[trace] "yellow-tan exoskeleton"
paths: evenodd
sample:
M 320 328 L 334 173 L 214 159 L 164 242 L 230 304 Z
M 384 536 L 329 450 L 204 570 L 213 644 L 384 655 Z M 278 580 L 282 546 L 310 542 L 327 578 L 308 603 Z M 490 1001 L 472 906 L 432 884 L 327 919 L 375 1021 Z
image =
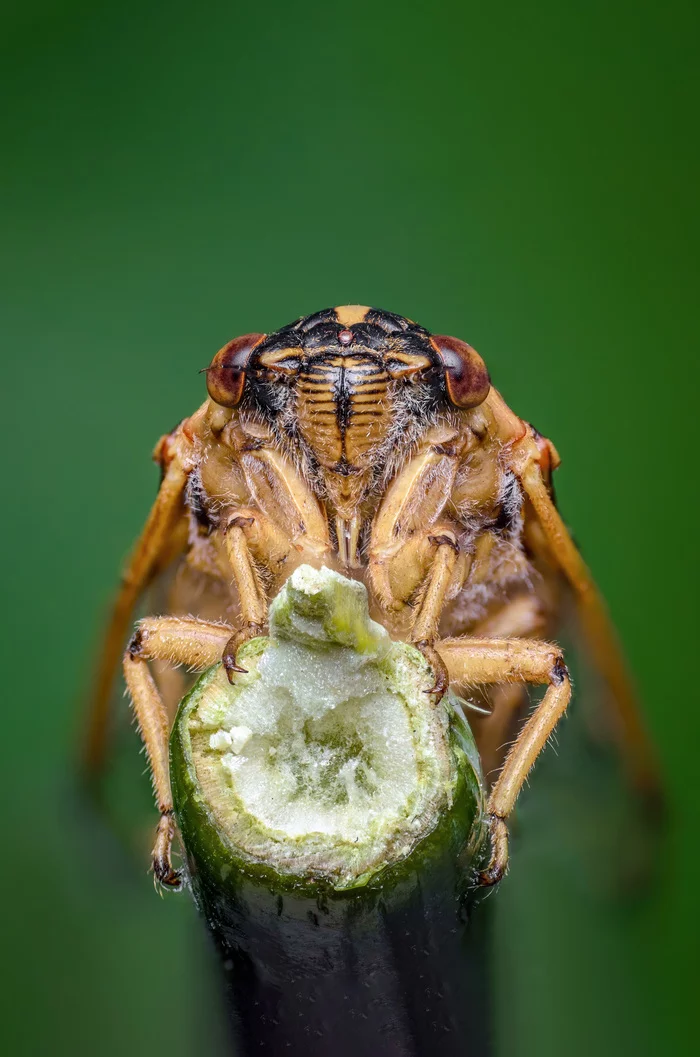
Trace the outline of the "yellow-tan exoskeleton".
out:
M 605 606 L 554 504 L 550 477 L 559 460 L 553 445 L 511 411 L 491 384 L 485 363 L 471 346 L 455 338 L 434 335 L 403 317 L 359 305 L 321 310 L 270 335 L 250 334 L 225 344 L 206 371 L 208 400 L 156 446 L 163 475 L 159 493 L 125 572 L 104 647 L 92 711 L 86 762 L 95 771 L 104 755 L 109 692 L 138 596 L 160 571 L 179 558 L 182 564 L 171 593 L 170 616 L 143 619 L 124 656 L 125 677 L 151 764 L 160 819 L 154 853 L 155 877 L 166 886 L 180 883 L 170 860 L 174 823 L 168 771 L 168 740 L 172 708 L 183 688 L 176 683 L 165 702 L 164 676 L 156 684 L 148 663 L 158 661 L 200 669 L 221 661 L 234 679 L 239 645 L 265 631 L 268 603 L 297 565 L 327 566 L 366 583 L 374 613 L 394 637 L 414 643 L 432 665 L 436 701 L 450 685 L 482 690 L 491 712 L 475 726 L 485 772 L 494 775 L 488 805 L 492 852 L 481 883 L 494 883 L 504 874 L 508 859 L 507 820 L 530 769 L 567 708 L 572 688 L 561 649 L 546 639 L 555 632 L 563 590 L 572 594 L 599 668 L 611 686 L 633 776 L 642 788 L 655 785 L 655 768 Z M 522 721 L 524 684 L 543 684 L 547 690 L 532 714 Z

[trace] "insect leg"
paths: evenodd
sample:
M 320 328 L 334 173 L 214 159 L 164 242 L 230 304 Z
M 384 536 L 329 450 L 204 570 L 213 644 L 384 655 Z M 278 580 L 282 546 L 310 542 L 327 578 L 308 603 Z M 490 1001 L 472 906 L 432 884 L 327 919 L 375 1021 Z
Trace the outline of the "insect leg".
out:
M 425 656 L 435 675 L 435 685 L 427 692 L 442 696 L 449 685 L 445 667 L 433 644 L 435 639 L 446 598 L 454 595 L 464 583 L 472 557 L 460 552 L 456 535 L 449 526 L 437 524 L 422 533 L 417 533 L 388 559 L 379 559 L 371 571 L 371 584 L 378 601 L 387 612 L 411 613 L 408 638 Z
M 268 518 L 254 510 L 241 510 L 228 521 L 225 536 L 225 548 L 238 592 L 242 622 L 240 628 L 231 637 L 224 650 L 222 660 L 231 681 L 235 673 L 244 671 L 236 662 L 236 652 L 245 641 L 264 632 L 267 620 L 268 601 L 266 591 L 258 570 L 258 564 L 267 571 L 272 583 L 278 580 L 283 569 L 285 576 L 293 570 L 293 555 L 299 556 L 290 539 Z
M 85 770 L 89 776 L 96 776 L 102 768 L 106 756 L 110 692 L 134 609 L 139 596 L 156 571 L 174 556 L 172 549 L 175 543 L 181 551 L 185 546 L 186 536 L 177 532 L 179 524 L 184 520 L 183 497 L 189 472 L 179 448 L 184 446 L 177 434 L 175 452 L 165 471 L 157 497 L 123 575 L 121 586 L 113 607 L 98 666 L 88 717 L 88 729 L 83 761 Z
M 456 566 L 459 559 L 459 549 L 454 533 L 448 530 L 436 535 L 432 534 L 426 537 L 425 542 L 429 545 L 431 553 L 420 604 L 413 621 L 410 636 L 410 641 L 419 648 L 430 664 L 435 675 L 435 683 L 429 692 L 442 696 L 447 688 L 448 684 L 447 672 L 440 656 L 433 646 L 446 597 L 452 585 Z M 461 562 L 460 583 L 466 577 L 464 556 Z
M 481 877 L 481 884 L 494 884 L 504 875 L 508 860 L 508 837 L 506 821 L 530 770 L 567 707 L 571 696 L 571 684 L 561 651 L 554 645 L 534 640 L 461 638 L 441 640 L 436 645 L 449 673 L 450 681 L 463 684 L 506 683 L 516 680 L 537 684 L 548 684 L 544 697 L 519 732 L 490 795 L 488 803 L 488 817 L 492 846 L 491 860 Z
M 553 555 L 573 589 L 582 626 L 597 665 L 610 686 L 632 775 L 638 788 L 657 796 L 659 788 L 658 768 L 648 736 L 641 720 L 636 696 L 606 606 L 584 561 L 553 502 L 539 465 L 537 449 L 527 455 L 514 468 L 520 479 L 525 493 L 533 507 Z
M 424 653 L 436 676 L 433 692 L 442 695 L 447 685 L 445 669 L 433 645 L 445 600 L 456 593 L 462 585 L 468 569 L 468 557 L 459 552 L 455 525 L 445 519 L 444 512 L 452 491 L 463 444 L 458 434 L 436 428 L 426 434 L 421 447 L 402 469 L 388 489 L 373 523 L 368 554 L 368 579 L 374 598 L 389 617 L 395 616 L 397 624 L 410 618 L 409 638 Z
M 487 786 L 493 785 L 502 766 L 508 744 L 512 741 L 519 717 L 523 714 L 527 699 L 526 689 L 523 684 L 513 683 L 496 685 L 489 689 L 487 699 L 491 710 L 488 716 L 477 715 L 468 717 L 477 745 Z
M 160 815 L 153 855 L 153 867 L 156 880 L 166 887 L 179 887 L 179 874 L 174 870 L 171 860 L 171 846 L 175 830 L 169 774 L 169 720 L 155 682 L 149 670 L 148 661 L 161 660 L 194 668 L 206 668 L 218 662 L 222 651 L 231 634 L 231 627 L 197 620 L 164 617 L 146 619 L 141 622 L 124 655 L 123 663 L 126 682 L 150 764 L 156 801 Z
M 496 684 L 489 689 L 487 699 L 491 706 L 490 715 L 470 717 L 486 778 L 496 774 L 502 765 L 506 746 L 513 738 L 518 719 L 523 713 L 527 698 L 526 687 L 522 683 Z M 477 637 L 518 638 L 538 638 L 546 633 L 546 618 L 540 599 L 530 594 L 525 594 L 514 598 L 481 621 L 471 629 L 471 634 Z

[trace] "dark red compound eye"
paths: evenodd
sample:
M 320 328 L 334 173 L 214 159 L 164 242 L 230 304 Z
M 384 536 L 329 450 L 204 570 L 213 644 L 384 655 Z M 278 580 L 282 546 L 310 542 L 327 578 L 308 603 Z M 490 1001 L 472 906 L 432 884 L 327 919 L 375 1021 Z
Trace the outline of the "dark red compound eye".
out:
M 475 349 L 462 340 L 447 336 L 432 336 L 431 341 L 439 356 L 443 366 L 447 396 L 454 406 L 461 409 L 468 409 L 480 405 L 485 399 L 490 389 L 490 378 L 485 363 Z
M 264 338 L 264 334 L 252 333 L 233 339 L 217 352 L 207 370 L 207 387 L 210 398 L 220 406 L 232 408 L 239 404 L 243 396 L 246 372 L 252 351 Z

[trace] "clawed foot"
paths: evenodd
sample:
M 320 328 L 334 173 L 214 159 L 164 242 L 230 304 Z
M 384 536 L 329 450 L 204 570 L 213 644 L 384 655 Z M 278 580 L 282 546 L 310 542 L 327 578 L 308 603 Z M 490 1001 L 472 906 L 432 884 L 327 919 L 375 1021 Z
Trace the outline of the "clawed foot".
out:
M 175 828 L 172 810 L 163 813 L 158 826 L 156 840 L 153 853 L 153 865 L 155 884 L 173 890 L 178 890 L 182 885 L 181 871 L 175 870 L 171 860 L 171 849 Z
M 505 820 L 494 814 L 488 814 L 485 819 L 489 833 L 491 848 L 491 854 L 488 866 L 479 876 L 479 883 L 483 886 L 491 886 L 496 884 L 502 879 L 506 872 L 508 864 L 508 832 Z
M 441 700 L 449 686 L 449 679 L 446 667 L 442 659 L 430 642 L 424 640 L 413 644 L 421 653 L 429 665 L 433 673 L 435 679 L 434 684 L 426 693 L 436 695 L 436 704 Z
M 236 658 L 237 652 L 247 641 L 258 636 L 265 634 L 266 629 L 263 624 L 251 623 L 232 635 L 225 647 L 222 656 L 222 662 L 230 683 L 234 683 L 235 674 L 246 674 L 248 670 L 238 664 Z

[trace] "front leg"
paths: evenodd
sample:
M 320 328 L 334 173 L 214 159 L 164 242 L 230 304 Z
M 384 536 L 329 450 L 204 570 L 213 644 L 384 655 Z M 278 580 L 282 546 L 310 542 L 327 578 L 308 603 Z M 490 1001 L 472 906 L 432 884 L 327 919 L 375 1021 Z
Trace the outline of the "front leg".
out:
M 282 529 L 272 519 L 254 508 L 240 509 L 228 519 L 224 528 L 224 549 L 238 594 L 241 618 L 239 628 L 226 645 L 221 659 L 231 681 L 236 673 L 246 671 L 236 663 L 236 654 L 241 645 L 252 638 L 265 633 L 267 625 L 268 601 L 299 564 L 317 560 L 316 550 L 311 550 L 304 536 L 295 540 Z
M 244 475 L 251 502 L 250 508 L 235 510 L 224 525 L 224 548 L 238 593 L 242 622 L 240 630 L 227 643 L 222 660 L 230 679 L 242 670 L 236 661 L 236 654 L 243 642 L 264 632 L 267 621 L 268 601 L 297 566 L 305 561 L 318 567 L 329 559 L 330 543 L 325 513 L 309 485 L 290 460 L 278 448 L 271 432 L 258 424 L 233 423 L 226 439 Z
M 232 683 L 235 674 L 247 671 L 236 663 L 236 652 L 244 642 L 264 633 L 267 621 L 268 601 L 266 587 L 259 568 L 267 568 L 269 578 L 278 579 L 281 570 L 290 565 L 293 547 L 291 541 L 267 518 L 252 509 L 239 512 L 230 519 L 225 530 L 225 549 L 238 593 L 241 616 L 240 629 L 230 637 L 223 651 L 222 662 Z
M 438 427 L 428 432 L 420 449 L 404 467 L 389 487 L 373 523 L 368 556 L 368 581 L 373 594 L 382 609 L 399 624 L 408 624 L 408 638 L 423 652 L 435 673 L 435 685 L 431 691 L 442 696 L 448 686 L 444 666 L 433 646 L 445 601 L 456 594 L 463 584 L 469 567 L 469 557 L 460 551 L 457 526 L 444 517 L 444 510 L 452 493 L 459 460 L 465 441 L 454 430 Z
M 442 697 L 449 685 L 444 664 L 433 645 L 446 599 L 456 593 L 465 581 L 469 558 L 460 551 L 456 534 L 450 526 L 437 525 L 435 529 L 416 536 L 389 560 L 387 569 L 391 595 L 385 601 L 385 607 L 399 614 L 407 614 L 410 624 L 407 639 L 421 651 L 433 670 L 435 681 L 429 692 Z

